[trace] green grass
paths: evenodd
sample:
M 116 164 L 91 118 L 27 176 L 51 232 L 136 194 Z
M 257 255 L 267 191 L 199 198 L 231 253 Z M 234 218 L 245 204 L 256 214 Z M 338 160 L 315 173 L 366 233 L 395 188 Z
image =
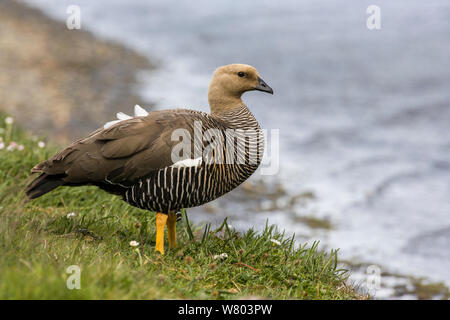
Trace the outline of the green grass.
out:
M 345 284 L 347 271 L 337 269 L 337 251 L 326 253 L 318 249 L 318 242 L 309 246 L 296 244 L 292 237 L 287 237 L 275 227 L 267 225 L 259 233 L 251 229 L 241 234 L 229 228 L 226 221 L 218 228 L 212 229 L 210 225 L 193 226 L 188 223 L 186 213 L 177 225 L 178 249 L 166 250 L 166 255 L 162 256 L 153 250 L 156 231 L 154 213 L 127 206 L 119 197 L 110 195 L 94 187 L 60 188 L 36 200 L 27 201 L 22 189 L 30 180 L 29 172 L 32 166 L 50 156 L 57 150 L 53 147 L 39 148 L 37 141 L 12 125 L 5 125 L 4 116 L 0 116 L 0 127 L 5 128 L 0 135 L 6 145 L 0 154 L 0 299 L 234 299 L 250 297 L 278 299 L 361 299 L 354 289 Z M 65 283 L 70 275 L 66 271 L 71 264 L 81 267 L 81 289 L 69 290 Z M 11 140 L 23 145 L 23 150 L 6 151 Z M 216 260 L 213 256 L 227 253 L 227 258 Z M 132 240 L 140 242 L 138 247 L 129 246 Z M 66 217 L 69 212 L 75 212 L 75 217 Z

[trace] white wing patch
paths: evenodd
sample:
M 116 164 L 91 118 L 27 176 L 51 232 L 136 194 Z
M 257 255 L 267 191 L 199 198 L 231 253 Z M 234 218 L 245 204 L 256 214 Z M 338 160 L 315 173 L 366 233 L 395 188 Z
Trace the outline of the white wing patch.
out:
M 148 114 L 148 112 L 144 109 L 138 105 L 135 105 L 134 109 L 134 113 L 136 117 L 139 116 L 147 116 Z
M 117 119 L 121 120 L 125 120 L 133 118 L 132 117 L 128 115 L 121 112 L 120 112 L 116 114 Z
M 138 105 L 135 105 L 134 110 L 134 116 L 131 116 L 126 114 L 122 112 L 117 113 L 116 116 L 118 120 L 115 120 L 107 122 L 103 127 L 105 129 L 106 129 L 124 120 L 126 120 L 130 119 L 134 117 L 140 117 L 147 116 L 149 113 L 143 108 Z
M 198 157 L 200 158 L 192 159 L 186 159 L 178 161 L 172 165 L 170 166 L 173 167 L 178 167 L 176 168 L 183 167 L 193 167 L 200 166 L 202 163 L 202 157 Z

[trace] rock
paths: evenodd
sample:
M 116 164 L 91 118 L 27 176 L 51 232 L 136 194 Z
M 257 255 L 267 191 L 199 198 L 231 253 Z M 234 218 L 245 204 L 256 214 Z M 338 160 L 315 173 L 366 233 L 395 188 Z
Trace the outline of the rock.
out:
M 113 118 L 116 112 L 130 110 L 136 104 L 148 105 L 133 92 L 137 83 L 136 74 L 139 70 L 150 69 L 154 67 L 146 58 L 118 44 L 96 38 L 90 32 L 83 30 L 67 30 L 65 22 L 52 20 L 36 9 L 31 8 L 20 2 L 5 0 L 0 2 L 0 110 L 11 114 L 21 127 L 29 129 L 36 135 L 50 135 L 53 142 L 64 143 L 85 135 Z

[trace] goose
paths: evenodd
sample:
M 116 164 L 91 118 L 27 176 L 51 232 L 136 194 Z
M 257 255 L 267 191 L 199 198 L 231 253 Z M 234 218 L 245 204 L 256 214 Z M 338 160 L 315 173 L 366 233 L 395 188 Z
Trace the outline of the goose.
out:
M 40 174 L 24 189 L 29 199 L 35 199 L 61 186 L 71 186 L 94 185 L 112 194 L 120 196 L 130 205 L 156 213 L 156 240 L 155 251 L 164 254 L 164 232 L 167 224 L 169 248 L 176 248 L 176 230 L 177 214 L 181 209 L 203 205 L 231 191 L 247 179 L 255 172 L 262 160 L 264 140 L 259 123 L 241 99 L 242 94 L 248 91 L 255 90 L 273 94 L 273 90 L 264 82 L 255 68 L 244 64 L 230 64 L 216 69 L 209 86 L 208 95 L 210 113 L 186 109 L 157 110 L 149 112 L 136 105 L 134 117 L 118 112 L 117 120 L 111 121 L 87 136 L 74 142 L 45 161 L 33 167 L 30 172 Z

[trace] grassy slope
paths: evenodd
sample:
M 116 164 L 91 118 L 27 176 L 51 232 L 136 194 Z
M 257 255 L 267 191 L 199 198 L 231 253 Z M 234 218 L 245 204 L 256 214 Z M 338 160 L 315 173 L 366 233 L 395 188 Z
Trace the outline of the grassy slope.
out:
M 336 251 L 327 254 L 318 250 L 316 244 L 311 247 L 294 245 L 293 240 L 285 237 L 272 226 L 267 226 L 261 234 L 250 230 L 242 234 L 229 229 L 226 223 L 216 230 L 196 227 L 193 232 L 186 222 L 186 215 L 177 225 L 179 249 L 166 251 L 166 256 L 161 256 L 153 251 L 155 235 L 154 214 L 127 205 L 120 198 L 109 195 L 93 187 L 61 188 L 34 201 L 27 202 L 22 190 L 29 180 L 29 169 L 38 162 L 44 160 L 54 152 L 54 148 L 38 148 L 37 142 L 13 126 L 5 126 L 4 117 L 0 115 L 0 127 L 7 127 L 1 136 L 6 146 L 0 153 L 0 299 L 156 299 L 160 298 L 227 299 L 253 296 L 276 299 L 349 299 L 360 298 L 352 289 L 345 285 L 345 271 L 336 269 Z M 70 275 L 65 271 L 69 265 L 81 266 L 81 290 L 68 290 L 65 281 Z M 24 145 L 24 150 L 6 151 L 11 140 Z M 225 259 L 214 259 L 214 255 L 223 253 L 229 256 Z M 129 244 L 133 239 L 141 243 L 137 249 Z M 76 212 L 74 217 L 67 217 L 68 212 Z M 277 239 L 281 244 L 275 244 L 271 239 Z

